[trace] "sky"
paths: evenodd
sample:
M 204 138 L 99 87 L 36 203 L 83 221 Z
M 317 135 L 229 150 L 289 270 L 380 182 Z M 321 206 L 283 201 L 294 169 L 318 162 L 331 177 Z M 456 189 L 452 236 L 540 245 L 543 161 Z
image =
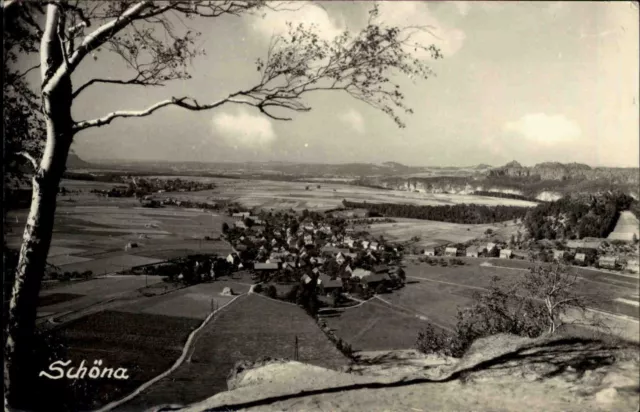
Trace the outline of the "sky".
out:
M 639 167 L 639 81 L 638 8 L 630 2 L 387 2 L 380 3 L 381 20 L 389 26 L 430 25 L 431 33 L 420 33 L 415 39 L 425 45 L 436 44 L 445 58 L 431 62 L 423 56 L 437 76 L 424 80 L 402 79 L 400 85 L 414 114 L 401 116 L 407 127 L 401 129 L 385 114 L 341 92 L 319 92 L 305 100 L 313 109 L 306 113 L 292 113 L 293 121 L 272 121 L 250 106 L 226 105 L 211 111 L 194 113 L 177 108 L 166 108 L 147 118 L 115 120 L 110 126 L 85 130 L 75 137 L 73 150 L 84 159 L 172 160 L 177 161 L 278 161 L 336 163 L 393 161 L 416 166 L 464 166 L 484 163 L 496 166 L 515 160 L 527 166 L 546 161 L 579 162 L 595 166 Z M 323 38 L 330 39 L 344 30 L 361 30 L 372 4 L 363 2 L 319 2 L 292 12 L 267 12 L 260 16 L 224 17 L 213 20 L 195 19 L 186 23 L 202 33 L 199 41 L 207 54 L 196 59 L 190 69 L 193 79 L 169 83 L 164 87 L 96 85 L 85 91 L 73 106 L 74 120 L 90 119 L 118 109 L 139 110 L 172 96 L 193 96 L 200 102 L 215 101 L 234 91 L 252 86 L 259 80 L 254 60 L 265 55 L 271 36 L 284 30 L 287 22 L 314 22 Z M 104 53 L 82 63 L 72 81 L 77 85 L 96 75 L 127 79 L 127 70 L 118 57 Z

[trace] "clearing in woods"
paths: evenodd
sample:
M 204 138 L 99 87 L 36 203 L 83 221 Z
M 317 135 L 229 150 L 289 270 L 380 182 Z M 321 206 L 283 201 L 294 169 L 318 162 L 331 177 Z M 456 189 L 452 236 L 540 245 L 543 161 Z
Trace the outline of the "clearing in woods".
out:
M 633 240 L 633 237 L 635 233 L 636 239 L 640 239 L 640 223 L 634 214 L 630 211 L 621 212 L 618 220 L 613 232 L 609 233 L 608 239 L 615 240 L 620 240 L 629 241 Z

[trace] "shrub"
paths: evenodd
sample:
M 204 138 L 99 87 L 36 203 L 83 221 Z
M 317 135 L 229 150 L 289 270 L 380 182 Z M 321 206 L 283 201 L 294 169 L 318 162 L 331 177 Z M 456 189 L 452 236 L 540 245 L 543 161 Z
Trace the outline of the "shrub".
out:
M 263 289 L 263 285 L 261 284 L 256 284 L 253 289 L 254 292 L 257 293 L 262 293 Z
M 273 285 L 269 285 L 265 288 L 264 293 L 265 295 L 271 298 L 277 298 L 277 290 L 275 286 Z

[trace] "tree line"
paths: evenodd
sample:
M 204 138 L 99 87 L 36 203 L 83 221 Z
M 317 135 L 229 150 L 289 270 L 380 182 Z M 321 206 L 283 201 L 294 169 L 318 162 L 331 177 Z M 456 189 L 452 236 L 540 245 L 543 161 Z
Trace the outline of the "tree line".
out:
M 363 202 L 352 202 L 343 200 L 343 205 L 348 208 L 362 208 L 382 216 L 440 221 L 452 223 L 475 224 L 481 224 L 502 222 L 526 217 L 529 207 L 505 206 L 489 206 L 473 204 L 443 205 L 445 206 L 422 206 L 402 204 L 396 204 L 384 203 L 380 204 Z
M 590 195 L 568 196 L 553 202 L 544 203 L 529 211 L 525 219 L 524 223 L 532 238 L 537 239 L 580 239 L 586 237 L 592 237 L 603 238 L 608 236 L 614 229 L 621 211 L 629 209 L 635 200 L 621 191 L 603 193 L 599 195 Z

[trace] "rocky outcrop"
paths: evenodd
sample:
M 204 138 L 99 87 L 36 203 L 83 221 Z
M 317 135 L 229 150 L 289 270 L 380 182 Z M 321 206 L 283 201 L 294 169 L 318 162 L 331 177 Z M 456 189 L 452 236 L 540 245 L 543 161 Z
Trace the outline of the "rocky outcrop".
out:
M 165 408 L 159 410 L 182 410 L 189 411 L 222 410 L 272 411 L 293 410 L 373 411 L 394 410 L 432 410 L 445 411 L 468 410 L 495 410 L 520 411 L 525 404 L 527 409 L 537 411 L 608 411 L 615 410 L 634 411 L 638 409 L 640 362 L 638 348 L 610 342 L 574 337 L 558 337 L 530 339 L 507 335 L 498 335 L 476 341 L 463 358 L 452 362 L 446 359 L 434 360 L 417 353 L 411 368 L 406 368 L 407 353 L 403 354 L 401 373 L 394 372 L 393 367 L 379 368 L 374 364 L 362 367 L 355 373 L 342 373 L 296 362 L 280 360 L 261 362 L 255 367 L 245 364 L 234 377 L 231 391 L 220 393 L 199 403 L 182 408 Z
M 532 178 L 543 180 L 557 181 L 572 180 L 603 180 L 618 184 L 636 184 L 639 182 L 638 173 L 638 168 L 607 168 L 605 167 L 593 168 L 585 164 L 577 163 L 569 163 L 565 164 L 557 162 L 546 162 L 537 164 L 532 167 L 525 167 L 516 161 L 513 161 L 501 167 L 492 169 L 488 172 L 488 176 L 495 177 Z

